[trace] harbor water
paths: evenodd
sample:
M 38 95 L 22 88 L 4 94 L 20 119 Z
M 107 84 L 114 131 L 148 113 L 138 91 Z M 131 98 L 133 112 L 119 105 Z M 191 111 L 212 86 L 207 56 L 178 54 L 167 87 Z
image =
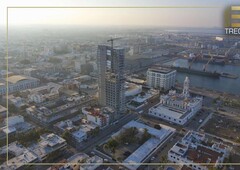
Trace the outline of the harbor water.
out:
M 190 82 L 192 86 L 198 87 L 202 87 L 208 89 L 224 92 L 229 93 L 240 95 L 240 77 L 239 79 L 240 73 L 240 66 L 230 65 L 223 65 L 209 64 L 207 68 L 206 67 L 206 71 L 214 72 L 215 71 L 220 73 L 224 72 L 232 74 L 238 75 L 238 79 L 233 79 L 222 77 L 218 78 L 220 79 L 204 76 L 196 75 L 188 73 L 177 73 L 177 78 L 176 78 L 179 83 L 183 83 L 184 80 L 187 75 L 189 77 L 191 82 Z M 177 59 L 177 60 L 166 63 L 164 64 L 167 65 L 173 65 L 179 67 L 184 67 L 188 68 L 189 67 L 189 63 L 187 59 Z M 203 70 L 204 63 L 193 63 L 191 67 L 193 69 L 199 70 Z

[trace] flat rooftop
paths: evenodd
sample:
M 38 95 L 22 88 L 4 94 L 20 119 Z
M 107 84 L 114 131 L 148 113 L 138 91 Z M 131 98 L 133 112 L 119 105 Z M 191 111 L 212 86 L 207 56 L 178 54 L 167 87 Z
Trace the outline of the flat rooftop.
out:
M 149 130 L 147 131 L 153 136 L 148 140 L 136 150 L 128 157 L 122 162 L 126 163 L 140 163 L 156 148 L 166 139 L 168 135 L 169 135 L 176 130 L 175 129 L 161 124 L 161 128 L 160 130 L 156 129 L 144 124 L 140 123 L 136 121 L 132 121 L 123 126 L 123 128 L 137 127 L 136 128 L 141 131 L 142 131 L 145 129 Z M 127 165 L 126 167 L 132 170 L 138 169 L 137 168 L 141 165 Z
M 166 106 L 162 104 L 159 104 L 153 107 L 156 110 L 160 113 L 168 116 L 171 117 L 178 119 L 184 118 L 184 117 L 190 113 L 190 111 L 177 109 L 178 108 L 174 108 L 167 106 Z
M 66 143 L 65 139 L 62 138 L 57 135 L 53 134 L 45 134 L 41 136 L 41 141 L 33 145 L 29 148 L 41 158 L 52 152 L 57 148 L 66 144 Z
M 197 146 L 197 148 L 196 149 L 192 149 L 192 148 L 187 151 L 186 156 L 187 158 L 195 163 L 217 163 L 215 162 L 219 159 L 218 158 L 223 156 L 223 153 L 220 153 L 206 147 L 201 146 Z
M 216 144 L 218 144 L 219 147 L 219 143 L 212 144 L 212 146 L 202 142 L 206 140 L 205 138 L 205 134 L 193 131 L 189 131 L 185 136 L 172 147 L 169 151 L 169 153 L 179 156 L 188 160 L 190 160 L 187 162 L 200 163 L 216 163 L 219 159 L 224 157 L 224 152 L 223 152 L 214 146 L 216 146 Z M 226 148 L 227 146 L 223 147 Z
M 75 137 L 75 138 L 80 139 L 88 134 L 85 133 L 87 132 L 82 131 L 80 130 L 82 129 L 75 131 L 71 134 Z
M 14 75 L 9 77 L 8 77 L 7 81 L 10 83 L 15 84 L 21 81 L 26 80 L 38 80 L 38 79 L 31 77 L 19 75 Z
M 8 147 L 8 151 L 15 155 L 16 156 L 8 160 L 8 165 L 5 161 L 1 166 L 0 164 L 0 169 L 8 170 L 17 169 L 21 167 L 25 164 L 27 163 L 36 162 L 38 159 L 36 155 L 26 148 L 21 145 L 17 142 L 12 142 L 14 143 L 10 143 Z M 6 147 L 5 145 L 4 147 L 0 148 L 0 153 L 2 154 L 7 152 Z
M 159 67 L 155 66 L 156 67 L 149 68 L 148 71 L 159 73 L 163 74 L 167 74 L 173 72 L 175 72 L 175 70 L 168 68 L 163 67 Z

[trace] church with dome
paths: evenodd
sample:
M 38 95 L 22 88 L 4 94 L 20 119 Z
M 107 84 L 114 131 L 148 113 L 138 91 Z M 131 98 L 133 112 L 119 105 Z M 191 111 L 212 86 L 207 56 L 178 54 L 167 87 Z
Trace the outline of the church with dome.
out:
M 183 125 L 197 113 L 202 107 L 202 102 L 203 98 L 198 96 L 199 97 L 191 97 L 189 90 L 190 81 L 188 77 L 186 77 L 184 81 L 182 93 L 177 93 L 176 90 L 170 90 L 168 94 L 166 95 L 161 95 L 160 98 L 160 102 L 156 105 L 149 109 L 149 115 L 151 115 L 165 120 L 171 122 L 178 124 Z

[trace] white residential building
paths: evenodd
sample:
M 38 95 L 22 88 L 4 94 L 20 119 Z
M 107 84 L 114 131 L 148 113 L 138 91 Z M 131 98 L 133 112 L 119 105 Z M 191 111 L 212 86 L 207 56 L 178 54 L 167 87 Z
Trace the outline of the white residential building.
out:
M 29 93 L 28 98 L 30 102 L 41 103 L 47 100 L 57 99 L 55 98 L 59 97 L 59 91 L 62 87 L 63 86 L 55 83 L 50 82 L 50 83 L 47 84 L 47 85 L 32 89 L 29 89 L 28 91 Z
M 127 106 L 129 109 L 136 110 L 141 108 L 147 104 L 148 104 L 148 100 L 149 100 L 159 95 L 159 91 L 154 89 L 152 89 L 146 92 L 143 92 L 139 94 L 135 97 L 128 103 L 127 102 Z
M 134 96 L 142 92 L 142 85 L 139 85 L 132 83 L 125 82 L 125 95 L 126 97 L 130 96 Z
M 67 163 L 63 166 L 59 166 L 59 170 L 94 170 L 98 168 L 103 162 L 103 158 L 100 157 L 96 155 L 90 157 L 90 156 L 84 153 L 78 153 L 74 155 L 67 159 Z M 52 170 L 52 167 L 51 167 L 46 170 Z M 87 165 L 83 165 L 84 163 Z M 83 164 L 81 164 L 82 162 Z
M 164 88 L 164 90 L 168 90 L 175 86 L 176 74 L 176 70 L 172 70 L 168 68 L 158 67 L 155 67 L 148 69 L 147 74 L 147 85 L 153 88 Z
M 21 145 L 16 141 L 17 142 L 10 143 L 8 146 L 8 150 L 7 152 L 7 147 L 5 146 L 1 148 L 0 149 L 0 155 L 5 154 L 8 152 L 14 155 L 15 156 L 7 161 L 9 162 L 4 162 L 1 166 L 0 164 L 0 169 L 7 170 L 23 170 L 25 169 L 27 165 L 25 164 L 29 163 L 33 163 L 38 162 L 38 158 L 37 157 L 33 152 Z
M 72 132 L 72 135 L 75 140 L 80 143 L 81 141 L 82 143 L 82 141 L 87 139 L 87 133 L 86 132 L 81 130 L 80 128 L 79 130 Z
M 36 144 L 31 146 L 29 149 L 36 154 L 39 160 L 42 161 L 46 159 L 49 154 L 58 150 L 60 151 L 64 150 L 67 146 L 66 140 L 62 138 L 55 134 L 51 133 L 52 134 L 45 134 L 41 136 L 40 137 L 40 142 L 39 142 Z
M 20 108 L 26 105 L 25 100 L 24 102 L 23 98 L 19 97 L 15 97 L 12 95 L 10 95 L 8 96 L 9 104 L 13 104 L 15 107 Z
M 25 70 L 24 68 L 24 73 L 23 74 L 27 76 L 35 76 L 33 74 L 38 70 L 34 68 L 26 68 Z
M 197 133 L 199 132 L 189 131 L 183 138 L 183 139 L 178 142 L 169 150 L 168 155 L 168 160 L 174 163 L 181 163 L 179 164 L 185 163 L 185 165 L 194 170 L 208 170 L 209 166 L 217 167 L 221 167 L 222 164 L 224 160 L 228 155 L 229 151 L 229 147 L 225 145 L 217 143 L 212 144 L 207 144 L 207 139 L 205 138 L 205 134 Z M 209 164 L 208 166 L 206 165 Z
M 16 116 L 13 116 L 9 117 L 4 120 L 4 121 L 7 126 L 7 122 L 8 124 L 8 126 L 13 126 L 17 124 L 25 122 L 24 121 L 24 117 L 20 115 Z
M 108 107 L 104 107 L 100 109 L 101 108 L 84 107 L 82 109 L 83 114 L 85 114 L 87 118 L 87 121 L 95 124 L 100 127 L 103 127 L 108 125 L 109 124 L 111 115 L 115 114 L 114 113 L 114 111 Z

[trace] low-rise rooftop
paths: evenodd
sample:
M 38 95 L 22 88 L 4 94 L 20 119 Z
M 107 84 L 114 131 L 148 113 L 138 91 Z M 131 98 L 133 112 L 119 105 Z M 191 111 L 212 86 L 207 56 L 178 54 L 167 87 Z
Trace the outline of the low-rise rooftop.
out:
M 176 70 L 173 70 L 169 68 L 161 67 L 154 66 L 154 67 L 148 69 L 148 71 L 159 73 L 163 74 L 167 74 L 171 72 L 176 72 Z
M 14 75 L 9 77 L 8 77 L 7 81 L 10 83 L 15 84 L 21 81 L 26 80 L 38 80 L 36 78 L 30 77 L 19 75 Z

